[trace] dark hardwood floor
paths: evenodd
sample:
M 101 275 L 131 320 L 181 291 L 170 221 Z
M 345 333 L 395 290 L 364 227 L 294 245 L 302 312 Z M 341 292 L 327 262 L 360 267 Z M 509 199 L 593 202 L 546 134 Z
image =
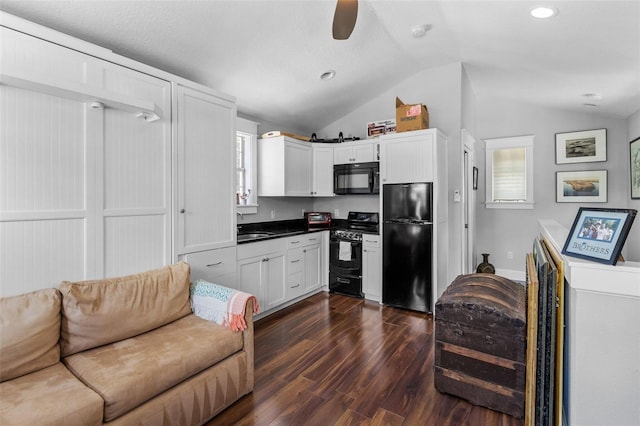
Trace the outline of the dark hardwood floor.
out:
M 438 392 L 433 383 L 434 342 L 433 337 L 434 322 L 431 315 L 387 307 L 371 302 L 344 296 L 320 293 L 255 323 L 255 390 L 215 417 L 208 425 L 445 425 L 522 426 L 523 421 Z

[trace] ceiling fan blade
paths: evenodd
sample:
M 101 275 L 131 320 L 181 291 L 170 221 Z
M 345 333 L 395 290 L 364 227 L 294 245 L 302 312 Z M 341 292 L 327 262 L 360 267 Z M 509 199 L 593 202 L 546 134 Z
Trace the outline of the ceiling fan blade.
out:
M 355 26 L 358 8 L 358 0 L 337 0 L 337 4 L 334 17 L 333 26 L 333 38 L 337 40 L 345 40 L 349 38 Z

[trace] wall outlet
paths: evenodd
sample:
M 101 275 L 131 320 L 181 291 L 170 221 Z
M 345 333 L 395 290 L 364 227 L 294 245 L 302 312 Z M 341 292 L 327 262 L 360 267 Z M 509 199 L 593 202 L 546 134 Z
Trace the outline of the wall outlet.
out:
M 508 251 L 507 254 L 507 259 L 512 260 L 514 257 L 514 255 L 512 251 Z
M 304 208 L 300 211 L 302 211 L 302 215 L 304 218 L 304 216 L 306 212 L 306 210 Z
M 335 208 L 337 209 L 334 209 L 334 217 L 339 217 L 340 213 L 339 209 Z
M 276 217 L 276 212 L 275 210 L 271 210 L 271 219 L 275 219 Z

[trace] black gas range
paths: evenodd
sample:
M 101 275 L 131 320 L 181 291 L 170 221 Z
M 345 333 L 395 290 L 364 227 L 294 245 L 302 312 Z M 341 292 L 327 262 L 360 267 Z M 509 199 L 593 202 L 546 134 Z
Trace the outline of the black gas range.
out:
M 329 293 L 338 293 L 360 298 L 364 297 L 362 290 L 362 235 L 369 233 L 378 233 L 379 213 L 357 212 L 349 212 L 347 221 L 335 221 L 330 231 Z

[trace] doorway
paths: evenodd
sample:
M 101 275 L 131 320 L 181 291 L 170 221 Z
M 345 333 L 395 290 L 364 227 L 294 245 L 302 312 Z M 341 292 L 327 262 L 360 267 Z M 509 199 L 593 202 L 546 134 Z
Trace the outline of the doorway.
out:
M 474 150 L 476 139 L 465 129 L 461 129 L 461 136 L 462 150 L 463 156 L 462 161 L 463 181 L 461 198 L 462 204 L 462 245 L 462 264 L 461 266 L 462 274 L 474 273 L 474 258 L 473 253 L 475 229 L 476 205 L 476 195 L 478 177 L 477 168 L 474 167 Z

